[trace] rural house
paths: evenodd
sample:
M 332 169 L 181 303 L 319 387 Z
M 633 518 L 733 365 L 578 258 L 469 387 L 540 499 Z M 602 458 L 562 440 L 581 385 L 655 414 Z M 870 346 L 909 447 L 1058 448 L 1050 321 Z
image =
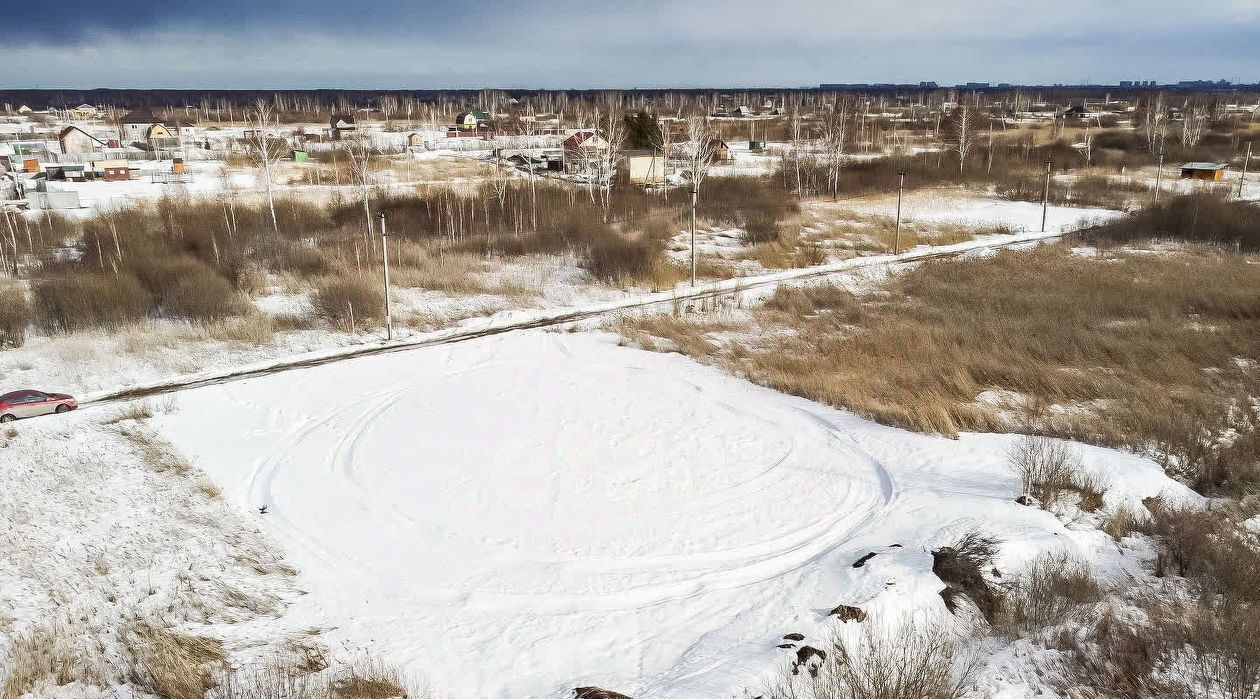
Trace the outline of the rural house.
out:
M 727 162 L 732 159 L 731 152 L 728 144 L 724 141 L 718 140 L 711 158 L 711 162 L 717 163 L 722 162 Z
M 161 125 L 169 138 L 169 131 L 166 131 L 163 120 L 159 118 L 150 110 L 146 109 L 132 110 L 123 118 L 122 125 L 124 143 L 144 143 L 149 141 L 149 136 L 152 126 Z
M 58 140 L 61 152 L 68 155 L 75 154 L 84 154 L 97 152 L 106 147 L 106 143 L 76 126 L 68 126 L 59 133 Z
M 71 118 L 83 120 L 96 118 L 99 114 L 99 110 L 94 106 L 85 103 L 68 110 Z
M 667 174 L 664 158 L 659 152 L 650 150 L 639 150 L 626 153 L 625 157 L 618 166 L 617 179 L 618 184 L 636 186 L 645 186 L 662 183 Z
M 607 150 L 609 146 L 608 142 L 596 132 L 592 131 L 577 131 L 564 140 L 563 146 L 566 151 L 584 151 L 589 153 Z
M 174 147 L 178 144 L 179 140 L 175 133 L 167 126 L 161 123 L 157 123 L 150 126 L 145 135 L 145 142 L 154 148 L 170 148 Z
M 455 117 L 454 127 L 461 131 L 476 131 L 490 128 L 492 120 L 489 114 L 483 111 L 475 110 L 467 112 L 462 112 Z
M 334 140 L 340 140 L 345 134 L 357 131 L 357 126 L 355 116 L 349 113 L 343 114 L 335 114 L 330 117 L 330 137 Z
M 1223 163 L 1192 162 L 1181 165 L 1181 178 L 1206 181 L 1222 181 L 1224 177 L 1224 173 L 1228 166 Z
M 571 173 L 592 170 L 601 157 L 609 148 L 609 142 L 595 131 L 577 131 L 563 141 L 563 152 L 565 160 L 564 170 Z

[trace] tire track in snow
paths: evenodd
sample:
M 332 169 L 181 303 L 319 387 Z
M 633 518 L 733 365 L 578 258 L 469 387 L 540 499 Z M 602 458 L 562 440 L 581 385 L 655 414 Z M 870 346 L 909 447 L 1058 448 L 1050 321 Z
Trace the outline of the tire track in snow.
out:
M 779 533 L 775 537 L 737 548 L 687 553 L 606 558 L 587 556 L 569 559 L 506 560 L 505 564 L 553 569 L 562 573 L 592 574 L 609 573 L 650 575 L 664 572 L 689 574 L 684 579 L 641 585 L 609 593 L 521 593 L 443 588 L 412 589 L 412 598 L 444 601 L 463 596 L 467 608 L 479 611 L 502 611 L 526 607 L 538 613 L 613 611 L 642 608 L 689 598 L 710 590 L 743 588 L 783 576 L 808 565 L 878 522 L 891 503 L 891 486 L 884 467 L 843 436 L 836 426 L 818 419 L 813 426 L 824 433 L 822 438 L 841 452 L 830 457 L 863 468 L 879 486 L 876 499 L 866 498 L 857 473 L 844 474 L 854 483 L 831 510 L 843 516 L 819 518 L 806 526 Z M 428 531 L 425 527 L 396 509 L 382 508 L 369 487 L 356 477 L 355 454 L 373 423 L 424 383 L 414 382 L 370 395 L 366 410 L 348 406 L 303 426 L 255 470 L 250 489 L 257 501 L 275 500 L 274 485 L 279 464 L 300 459 L 308 438 L 352 413 L 351 425 L 325 459 L 326 473 L 346 487 L 341 492 L 354 491 L 355 512 L 413 531 Z M 788 466 L 798 447 L 795 436 L 791 448 L 773 464 L 743 482 L 699 500 L 695 506 L 712 507 L 759 498 L 765 482 L 772 481 L 777 469 Z M 373 576 L 372 566 L 347 552 L 334 553 L 301 531 L 307 528 L 281 514 L 279 526 L 285 535 L 326 565 L 345 568 L 348 561 L 364 579 Z M 796 411 L 779 411 L 777 420 L 743 412 L 772 428 L 784 428 L 784 420 L 800 416 Z M 504 364 L 493 361 L 446 376 L 441 384 Z

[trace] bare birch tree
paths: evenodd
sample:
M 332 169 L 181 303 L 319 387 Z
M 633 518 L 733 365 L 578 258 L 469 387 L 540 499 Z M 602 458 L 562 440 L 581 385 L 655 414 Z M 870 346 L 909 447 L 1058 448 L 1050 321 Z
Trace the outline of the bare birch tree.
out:
M 626 131 L 623 116 L 619 110 L 610 109 L 607 116 L 605 134 L 605 139 L 607 146 L 600 154 L 600 176 L 602 180 L 604 199 L 603 204 L 605 221 L 608 221 L 611 198 L 611 190 L 618 166 L 625 159 L 623 148 L 626 135 Z
M 661 178 L 664 196 L 668 197 L 669 185 L 668 174 L 670 157 L 673 143 L 672 123 L 667 119 L 662 118 L 658 120 L 658 128 L 652 139 L 654 147 L 660 151 L 661 155 L 662 169 Z
M 959 105 L 953 114 L 954 142 L 954 150 L 958 153 L 960 174 L 964 171 L 966 159 L 974 144 L 974 116 L 969 105 Z
M 714 156 L 720 144 L 715 132 L 705 116 L 692 116 L 686 122 L 686 129 L 688 140 L 687 158 L 692 197 L 690 240 L 690 278 L 691 286 L 695 287 L 697 266 L 696 245 L 696 223 L 699 189 L 708 173 Z
M 1182 145 L 1188 148 L 1192 148 L 1198 145 L 1202 138 L 1209 119 L 1209 113 L 1207 109 L 1198 103 L 1191 103 L 1185 108 L 1180 137 Z
M 386 95 L 380 98 L 378 105 L 386 124 L 387 129 L 390 123 L 391 115 L 397 112 L 399 108 L 399 102 L 396 96 L 390 95 Z
M 833 201 L 837 199 L 840 176 L 844 160 L 846 146 L 851 137 L 850 128 L 852 117 L 852 105 L 847 97 L 837 99 L 833 109 L 822 122 L 821 139 L 826 159 L 828 182 L 832 195 Z
M 270 138 L 270 133 L 275 116 L 273 106 L 262 98 L 255 101 L 251 116 L 258 134 L 258 144 L 257 155 L 261 163 L 262 177 L 273 227 L 273 232 L 278 236 L 278 219 L 276 213 L 274 195 L 274 181 L 272 169 L 274 161 L 278 160 L 280 154 Z
M 372 235 L 373 229 L 370 206 L 370 200 L 372 183 L 371 176 L 371 162 L 372 150 L 370 146 L 370 140 L 357 133 L 354 138 L 343 141 L 343 149 L 350 163 L 351 174 L 355 182 L 360 188 L 362 205 L 365 217 L 365 233 L 364 237 L 365 249 L 369 250 L 373 249 Z
M 1167 134 L 1167 111 L 1164 101 L 1164 95 L 1161 91 L 1153 98 L 1148 98 L 1146 106 L 1142 113 L 1141 131 L 1146 139 L 1149 152 L 1153 154 L 1158 153 L 1162 148 Z

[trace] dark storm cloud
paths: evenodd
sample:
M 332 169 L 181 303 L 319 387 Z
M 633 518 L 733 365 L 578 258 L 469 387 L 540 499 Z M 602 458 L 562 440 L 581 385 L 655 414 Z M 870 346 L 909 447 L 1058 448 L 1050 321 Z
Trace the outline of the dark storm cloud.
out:
M 40 11 L 27 1 L 8 11 L 26 31 L 9 33 L 9 46 L 16 47 L 0 75 L 2 86 L 271 87 L 394 87 L 803 86 L 821 82 L 994 81 L 1038 83 L 1222 77 L 1238 81 L 1260 81 L 1260 53 L 1251 48 L 1260 29 L 1260 0 L 1220 0 L 1189 5 L 1180 0 L 1058 0 L 1052 4 L 1005 0 L 903 0 L 894 4 L 854 0 L 717 0 L 612 2 L 608 0 L 466 0 L 460 3 L 398 0 L 319 2 L 315 0 L 117 1 L 61 0 L 54 11 Z

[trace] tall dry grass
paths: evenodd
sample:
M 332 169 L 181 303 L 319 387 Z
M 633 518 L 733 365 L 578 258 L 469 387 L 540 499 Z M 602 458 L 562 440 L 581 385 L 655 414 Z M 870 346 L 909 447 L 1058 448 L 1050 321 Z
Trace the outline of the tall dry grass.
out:
M 1005 251 L 988 258 L 928 262 L 889 280 L 878 292 L 859 298 L 837 286 L 780 290 L 754 316 L 758 329 L 739 358 L 728 353 L 716 358 L 752 379 L 796 395 L 848 408 L 888 424 L 949 435 L 965 430 L 1036 433 L 1149 452 L 1203 491 L 1253 489 L 1260 480 L 1260 441 L 1249 397 L 1260 394 L 1254 351 L 1260 340 L 1260 268 L 1251 258 L 1201 249 L 1159 255 L 1113 250 L 1091 257 L 1077 255 L 1062 244 L 1027 251 Z M 986 397 L 996 394 L 1011 398 L 998 404 Z
M 27 331 L 34 319 L 30 302 L 25 291 L 18 284 L 0 284 L 0 349 L 7 347 L 19 347 L 24 344 Z
M 227 654 L 220 640 L 180 632 L 165 625 L 156 624 L 149 620 L 137 620 L 124 630 L 123 639 L 132 657 L 132 676 L 138 685 L 165 699 L 201 699 L 213 685 L 213 674 L 215 670 L 226 666 Z
M 784 670 L 761 695 L 768 699 L 957 699 L 972 691 L 982 663 L 978 655 L 968 649 L 966 639 L 942 626 L 906 621 L 889 625 L 865 624 L 857 638 L 844 638 L 837 635 L 826 644 L 827 657 L 807 673 L 795 668 Z

